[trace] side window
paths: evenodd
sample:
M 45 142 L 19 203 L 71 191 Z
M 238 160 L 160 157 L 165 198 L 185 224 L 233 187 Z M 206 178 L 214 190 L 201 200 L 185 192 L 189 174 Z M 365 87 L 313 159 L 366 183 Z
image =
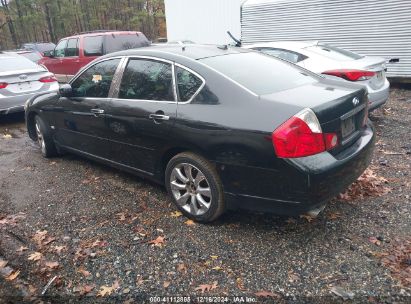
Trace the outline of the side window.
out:
M 66 50 L 65 55 L 67 57 L 75 57 L 79 55 L 78 44 L 78 39 L 69 39 L 68 41 Z
M 192 97 L 198 90 L 201 86 L 203 82 L 200 78 L 195 75 L 187 70 L 179 67 L 176 67 L 176 74 L 177 84 L 180 100 L 185 102 L 186 101 L 190 100 Z
M 268 48 L 262 48 L 261 51 L 262 52 L 268 55 L 274 56 L 288 61 L 294 63 L 300 62 L 301 61 L 307 58 L 307 57 L 301 54 L 294 52 L 282 49 Z
M 54 51 L 54 56 L 57 57 L 64 57 L 65 55 L 65 51 L 67 44 L 67 40 L 63 40 L 59 42 Z
M 73 97 L 88 97 L 107 98 L 109 93 L 112 81 L 118 65 L 121 59 L 113 59 L 100 62 L 92 66 L 82 73 L 72 84 L 73 93 Z
M 172 78 L 172 71 L 171 64 L 152 60 L 142 59 L 130 59 L 123 75 L 118 98 L 127 99 L 153 100 L 156 101 L 174 101 Z
M 99 56 L 103 55 L 103 36 L 90 36 L 88 37 L 84 37 L 84 55 L 87 56 Z

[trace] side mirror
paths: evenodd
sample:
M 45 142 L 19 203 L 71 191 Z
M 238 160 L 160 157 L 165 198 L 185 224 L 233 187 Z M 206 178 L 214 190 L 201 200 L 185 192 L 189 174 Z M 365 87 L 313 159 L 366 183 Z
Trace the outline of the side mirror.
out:
M 54 50 L 49 50 L 51 51 L 46 51 L 43 53 L 44 57 L 46 57 L 53 58 L 54 56 Z
M 72 95 L 72 88 L 70 84 L 62 84 L 59 89 L 60 96 L 63 97 L 71 97 Z

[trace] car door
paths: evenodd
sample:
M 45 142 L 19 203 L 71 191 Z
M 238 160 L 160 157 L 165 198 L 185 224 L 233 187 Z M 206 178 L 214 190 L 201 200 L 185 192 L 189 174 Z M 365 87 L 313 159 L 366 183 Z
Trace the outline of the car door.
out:
M 155 169 L 161 151 L 167 149 L 169 138 L 175 122 L 177 107 L 173 72 L 174 68 L 172 62 L 154 58 L 131 58 L 125 64 L 120 86 L 114 92 L 107 118 L 110 139 L 112 140 L 113 156 L 115 161 L 151 174 Z
M 47 67 L 50 72 L 54 73 L 59 80 L 63 80 L 64 76 L 64 70 L 62 66 L 62 59 L 64 58 L 67 45 L 67 39 L 63 39 L 58 43 L 56 47 L 52 53 L 52 57 L 46 57 L 40 62 Z
M 59 101 L 59 108 L 53 113 L 56 130 L 56 140 L 60 145 L 99 157 L 106 158 L 110 158 L 109 143 L 107 136 L 106 112 L 109 106 L 110 98 L 109 98 L 113 80 L 122 58 L 114 58 L 101 61 L 89 67 L 79 75 L 71 82 L 72 90 L 71 98 L 61 97 Z
M 73 77 L 79 70 L 81 68 L 81 64 L 79 56 L 79 39 L 77 38 L 69 38 L 67 44 L 66 50 L 65 52 L 65 56 L 62 60 L 62 64 L 64 65 L 64 74 L 69 78 Z

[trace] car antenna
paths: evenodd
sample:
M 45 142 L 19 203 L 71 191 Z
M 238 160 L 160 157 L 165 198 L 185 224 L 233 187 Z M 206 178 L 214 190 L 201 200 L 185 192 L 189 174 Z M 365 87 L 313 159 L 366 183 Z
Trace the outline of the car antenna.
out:
M 234 37 L 230 31 L 227 31 L 227 33 L 230 37 L 236 44 L 234 45 L 237 47 L 241 47 L 242 44 L 241 41 Z

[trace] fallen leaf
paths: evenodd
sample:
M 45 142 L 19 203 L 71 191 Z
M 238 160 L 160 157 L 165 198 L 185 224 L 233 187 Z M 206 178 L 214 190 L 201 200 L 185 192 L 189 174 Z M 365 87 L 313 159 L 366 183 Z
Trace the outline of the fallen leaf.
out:
M 210 256 L 212 260 L 214 260 L 218 259 L 218 256 L 214 255 L 212 255 Z
M 185 264 L 181 263 L 182 264 L 178 264 L 177 269 L 178 271 L 183 272 L 187 272 L 187 268 L 186 268 Z
M 195 225 L 195 222 L 194 221 L 189 219 L 190 220 L 188 220 L 184 223 L 189 226 Z
M 281 297 L 277 294 L 270 291 L 269 291 L 261 290 L 263 291 L 259 291 L 255 293 L 255 296 L 259 297 L 263 297 L 265 298 L 269 297 L 273 298 L 277 298 Z
M 219 271 L 223 269 L 219 266 L 215 266 L 217 267 L 213 267 L 212 270 L 214 270 Z
M 91 276 L 91 273 L 88 271 L 83 268 L 85 267 L 81 267 L 76 271 L 79 273 L 83 274 L 83 276 L 87 277 Z
M 95 285 L 84 285 L 82 288 L 82 294 L 87 294 L 91 292 L 95 287 Z
M 305 214 L 301 215 L 300 214 L 300 218 L 305 218 L 303 219 L 307 220 L 308 223 L 311 223 L 315 218 L 309 215 Z
M 375 237 L 370 237 L 369 240 L 370 242 L 378 246 L 382 245 L 381 244 L 381 241 L 379 240 Z
M 328 215 L 328 219 L 330 220 L 334 220 L 340 218 L 341 216 L 342 215 L 338 212 L 334 212 L 336 213 L 331 213 Z
M 15 280 L 20 273 L 20 271 L 18 270 L 13 272 L 5 278 L 7 281 L 11 281 Z
M 101 286 L 99 292 L 98 291 L 97 296 L 106 297 L 104 296 L 110 295 L 112 294 L 114 290 L 113 286 Z
M 28 260 L 35 261 L 37 261 L 41 259 L 42 258 L 42 254 L 39 252 L 35 252 L 33 253 L 28 256 Z
M 163 286 L 164 288 L 168 288 L 170 286 L 171 282 L 167 281 L 164 281 Z
M 16 252 L 18 252 L 22 253 L 24 251 L 28 250 L 28 247 L 22 246 L 20 246 L 19 249 L 16 250 Z
M 331 292 L 342 298 L 343 298 L 344 301 L 349 299 L 353 299 L 354 297 L 354 293 L 348 291 L 340 287 L 336 286 L 331 288 Z
M 218 283 L 219 282 L 215 281 L 211 284 L 202 284 L 195 288 L 195 291 L 201 291 L 201 293 L 207 292 L 215 289 L 218 287 Z
M 126 220 L 126 216 L 125 213 L 119 213 L 115 215 L 117 216 L 119 221 L 125 221 Z
M 173 211 L 175 212 L 171 212 L 171 217 L 178 217 L 182 216 L 182 212 L 178 211 Z
M 66 249 L 66 246 L 54 246 L 53 248 L 55 253 L 56 252 L 57 254 L 61 254 L 62 251 Z
M 157 238 L 148 242 L 150 244 L 154 246 L 161 247 L 164 243 L 164 237 L 162 236 L 158 236 Z
M 7 139 L 11 139 L 12 137 L 13 136 L 9 134 L 5 134 L 4 133 L 3 138 Z
M 57 262 L 47 261 L 49 262 L 45 262 L 45 265 L 47 268 L 54 269 L 59 267 L 59 263 Z
M 46 230 L 40 231 L 39 229 L 32 238 L 39 246 L 43 246 L 42 245 L 43 240 L 46 238 L 48 232 Z
M 237 277 L 236 282 L 238 289 L 242 290 L 240 291 L 244 291 L 247 289 L 244 287 L 244 283 L 242 279 L 243 278 L 238 278 Z
M 0 260 L 0 268 L 4 268 L 8 263 L 8 261 L 2 260 Z

